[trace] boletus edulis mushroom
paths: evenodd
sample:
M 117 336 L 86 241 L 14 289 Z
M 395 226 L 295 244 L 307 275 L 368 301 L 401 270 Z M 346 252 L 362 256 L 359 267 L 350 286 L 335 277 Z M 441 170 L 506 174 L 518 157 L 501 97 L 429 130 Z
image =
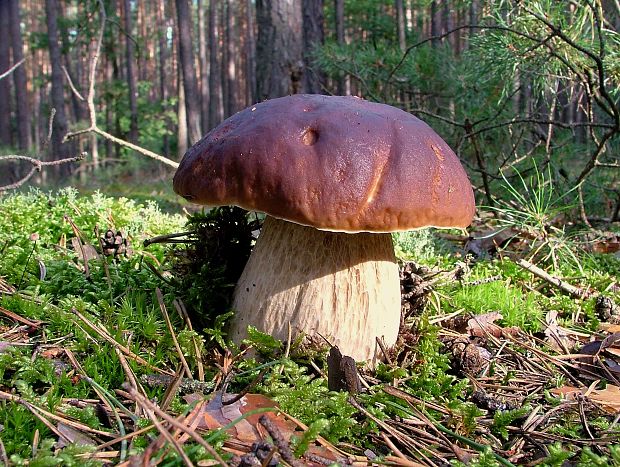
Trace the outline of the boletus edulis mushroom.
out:
M 174 177 L 174 192 L 196 203 L 208 205 L 233 205 L 267 214 L 262 231 L 234 292 L 233 307 L 235 311 L 229 335 L 238 343 L 247 335 L 247 326 L 251 325 L 282 340 L 288 339 L 289 327 L 294 333 L 319 334 L 360 362 L 378 355 L 377 337 L 389 347 L 396 342 L 400 323 L 400 292 L 398 268 L 390 232 L 429 227 L 466 227 L 472 220 L 475 208 L 472 187 L 456 155 L 428 125 L 405 111 L 354 97 L 314 95 L 293 95 L 259 103 L 232 116 L 211 131 L 185 154 Z

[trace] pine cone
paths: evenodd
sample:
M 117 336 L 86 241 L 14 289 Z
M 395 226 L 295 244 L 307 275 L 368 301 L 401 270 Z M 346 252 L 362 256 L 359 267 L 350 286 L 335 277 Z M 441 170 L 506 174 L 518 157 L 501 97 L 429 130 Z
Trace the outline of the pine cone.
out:
M 112 230 L 107 230 L 104 235 L 100 240 L 102 251 L 105 256 L 112 256 L 116 257 L 120 255 L 130 255 L 132 251 L 130 249 L 128 240 L 122 236 L 122 232 L 118 231 L 116 233 Z

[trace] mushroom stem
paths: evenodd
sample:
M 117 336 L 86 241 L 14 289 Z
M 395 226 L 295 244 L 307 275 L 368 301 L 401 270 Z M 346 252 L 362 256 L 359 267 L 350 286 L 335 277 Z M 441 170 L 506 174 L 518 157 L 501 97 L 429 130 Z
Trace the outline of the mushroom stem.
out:
M 398 269 L 390 233 L 360 233 L 355 234 L 322 231 L 267 216 L 259 238 L 235 290 L 233 307 L 236 311 L 230 330 L 232 339 L 237 343 L 247 336 L 247 326 L 251 325 L 283 341 L 287 340 L 289 322 L 294 335 L 302 332 L 310 336 L 320 334 L 339 347 L 342 353 L 360 361 L 372 359 L 377 353 L 376 337 L 383 338 L 387 346 L 395 344 L 400 324 L 400 291 Z

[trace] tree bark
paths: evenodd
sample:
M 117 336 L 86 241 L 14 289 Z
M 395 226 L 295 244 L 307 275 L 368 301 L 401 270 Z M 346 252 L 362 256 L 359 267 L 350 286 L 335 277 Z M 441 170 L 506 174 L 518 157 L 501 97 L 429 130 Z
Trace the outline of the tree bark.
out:
M 30 109 L 27 92 L 27 82 L 25 64 L 16 69 L 13 73 L 16 101 L 16 112 L 18 145 L 21 150 L 28 151 L 31 145 L 31 129 L 30 125 L 31 119 Z M 23 49 L 23 44 L 20 27 L 21 21 L 19 0 L 4 0 L 9 2 L 9 6 L 10 18 L 9 22 L 11 37 L 13 56 L 13 63 L 17 63 L 24 58 Z
M 218 32 L 218 23 L 217 19 L 218 13 L 219 0 L 211 0 L 209 7 L 209 55 L 210 63 L 209 86 L 210 97 L 209 100 L 209 127 L 212 128 L 219 124 L 223 119 L 222 87 L 220 78 L 221 74 L 220 70 Z
M 187 0 L 176 0 L 179 36 L 179 55 L 182 72 L 185 97 L 189 142 L 193 144 L 201 138 L 200 113 L 199 101 L 200 97 L 198 90 L 194 61 L 193 45 L 191 35 L 192 24 L 189 9 L 189 5 Z
M 198 0 L 197 4 L 198 14 L 199 53 L 200 79 L 199 83 L 201 99 L 201 129 L 203 134 L 207 134 L 209 127 L 209 66 L 209 61 L 207 43 L 207 32 L 206 21 L 207 7 L 204 0 Z
M 12 143 L 11 134 L 10 82 L 9 77 L 0 81 L 0 146 L 11 146 Z M 0 0 L 0 73 L 7 71 L 12 65 L 10 59 L 10 49 L 11 39 L 9 33 L 9 6 L 8 1 Z
M 246 5 L 246 68 L 246 95 L 247 104 L 250 105 L 256 101 L 256 46 L 254 26 L 254 13 L 252 0 L 247 0 Z
M 302 23 L 301 3 L 297 0 L 257 0 L 256 5 L 258 30 L 257 49 L 257 95 L 260 100 L 294 94 L 301 92 L 303 86 Z
M 335 20 L 335 27 L 337 44 L 340 46 L 345 46 L 345 35 L 344 12 L 344 0 L 334 0 Z M 336 93 L 339 95 L 344 95 L 349 94 L 347 87 L 347 79 L 344 73 L 340 72 L 336 84 L 337 88 Z
M 405 13 L 404 4 L 403 0 L 395 0 L 396 20 L 397 34 L 400 51 L 404 52 L 406 48 L 406 32 Z
M 166 38 L 166 34 L 168 25 L 165 19 L 165 0 L 159 0 L 157 11 L 157 20 L 159 32 L 158 42 L 159 78 L 159 89 L 160 99 L 163 104 L 164 110 L 168 108 L 167 98 L 168 98 L 166 78 L 168 75 L 166 63 L 169 55 Z M 166 133 L 163 137 L 163 151 L 167 156 L 170 152 L 168 135 Z
M 325 76 L 314 62 L 313 55 L 315 49 L 324 43 L 324 27 L 323 0 L 302 0 L 303 28 L 303 57 L 305 70 L 304 75 L 304 92 L 311 93 L 322 93 L 325 80 Z
M 178 122 L 177 131 L 177 139 L 178 143 L 177 148 L 178 157 L 180 158 L 184 155 L 188 148 L 188 128 L 187 124 L 188 122 L 186 110 L 187 108 L 185 89 L 183 82 L 182 70 L 179 68 L 177 75 L 178 89 L 178 94 L 177 117 Z
M 57 160 L 69 157 L 70 148 L 69 144 L 63 144 L 63 138 L 67 131 L 67 121 L 65 109 L 64 89 L 62 65 L 62 56 L 58 39 L 58 33 L 57 18 L 58 6 L 56 0 L 46 0 L 45 5 L 47 24 L 48 43 L 51 68 L 51 97 L 52 105 L 56 112 L 53 121 L 51 143 L 51 155 L 50 160 Z M 57 167 L 55 172 L 57 176 L 62 177 L 69 174 L 69 167 L 66 163 Z
M 237 84 L 236 61 L 237 51 L 236 47 L 238 34 L 237 33 L 237 26 L 235 18 L 237 13 L 236 10 L 237 2 L 234 0 L 227 0 L 226 5 L 226 28 L 228 40 L 226 42 L 227 53 L 226 62 L 227 101 L 227 106 L 226 113 L 228 117 L 237 111 Z
M 126 69 L 129 94 L 130 118 L 130 127 L 128 136 L 128 140 L 135 144 L 138 142 L 138 122 L 137 99 L 137 89 L 136 76 L 134 68 L 135 56 L 133 38 L 131 37 L 132 31 L 131 4 L 131 0 L 124 0 L 124 22 L 125 30 L 127 35 L 126 40 Z
M 432 46 L 436 46 L 439 44 L 439 40 L 433 37 L 438 36 L 440 30 L 438 22 L 438 8 L 437 1 L 433 0 L 430 5 L 430 34 L 433 38 L 431 42 Z

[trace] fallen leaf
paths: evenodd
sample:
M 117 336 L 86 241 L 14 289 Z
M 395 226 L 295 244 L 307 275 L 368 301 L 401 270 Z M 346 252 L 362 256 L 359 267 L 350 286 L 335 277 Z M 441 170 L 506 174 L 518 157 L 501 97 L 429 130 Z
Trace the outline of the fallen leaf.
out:
M 504 327 L 494 324 L 495 321 L 504 317 L 498 312 L 490 312 L 481 315 L 477 315 L 468 320 L 467 325 L 467 331 L 471 336 L 480 337 L 485 337 L 490 334 L 495 337 L 501 337 L 506 334 L 509 335 L 518 335 L 521 329 L 514 327 Z
M 67 446 L 71 444 L 83 445 L 88 446 L 96 446 L 97 444 L 93 439 L 79 431 L 64 423 L 60 422 L 57 426 L 58 432 L 62 435 L 59 439 L 56 444 L 56 448 L 60 449 Z
M 548 312 L 545 318 L 546 327 L 544 331 L 545 336 L 545 342 L 554 350 L 560 353 L 564 353 L 571 350 L 575 345 L 579 343 L 579 336 L 583 337 L 588 335 L 577 333 L 561 326 L 557 322 L 558 311 L 553 310 Z
M 608 383 L 605 389 L 600 390 L 587 388 L 577 388 L 570 386 L 563 386 L 559 388 L 552 389 L 550 392 L 555 395 L 564 397 L 565 399 L 572 400 L 576 399 L 578 395 L 583 396 L 610 414 L 616 414 L 620 413 L 620 387 L 609 384 Z

